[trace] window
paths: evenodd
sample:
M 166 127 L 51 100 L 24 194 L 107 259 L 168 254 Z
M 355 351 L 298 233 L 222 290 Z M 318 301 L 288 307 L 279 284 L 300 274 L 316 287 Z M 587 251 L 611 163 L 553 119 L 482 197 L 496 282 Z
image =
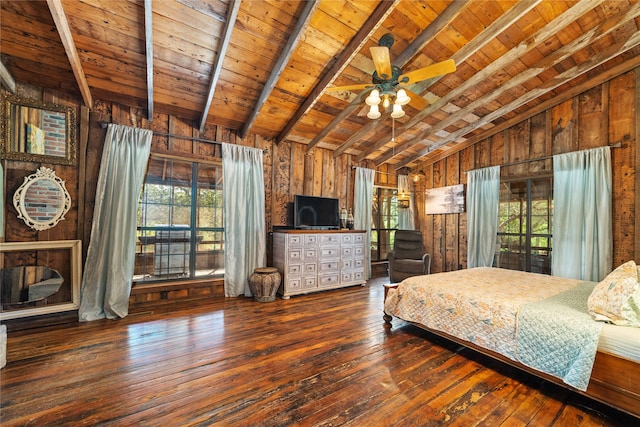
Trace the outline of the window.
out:
M 551 178 L 539 178 L 517 181 L 501 182 L 499 209 L 498 239 L 500 244 L 499 265 L 503 268 L 546 274 L 551 274 L 552 226 L 553 204 L 553 184 Z
M 371 261 L 373 262 L 386 260 L 388 252 L 393 249 L 393 241 L 398 225 L 397 189 L 374 187 L 371 230 Z
M 133 279 L 135 283 L 141 283 L 168 280 L 222 276 L 224 269 L 224 245 L 222 179 L 222 165 L 163 158 L 151 155 L 149 166 L 138 209 L 137 234 L 138 238 Z

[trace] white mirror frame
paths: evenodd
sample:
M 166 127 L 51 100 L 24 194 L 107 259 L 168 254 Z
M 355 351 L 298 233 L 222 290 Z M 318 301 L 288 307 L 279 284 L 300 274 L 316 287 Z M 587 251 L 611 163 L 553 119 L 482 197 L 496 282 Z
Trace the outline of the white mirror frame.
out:
M 56 251 L 65 249 L 69 251 L 70 263 L 70 273 L 71 277 L 65 279 L 65 283 L 68 279 L 71 287 L 71 300 L 59 303 L 0 312 L 0 321 L 18 318 L 70 311 L 79 309 L 80 301 L 80 292 L 82 276 L 81 240 L 64 240 L 62 241 L 45 241 L 4 243 L 0 244 L 0 255 L 5 252 L 43 251 L 52 250 Z
M 57 176 L 53 170 L 45 167 L 40 167 L 37 172 L 26 177 L 23 183 L 16 191 L 13 197 L 13 202 L 18 214 L 18 218 L 23 220 L 28 227 L 40 231 L 49 229 L 55 226 L 60 221 L 64 219 L 64 215 L 69 211 L 71 204 L 71 199 L 63 181 Z M 45 221 L 34 218 L 27 212 L 25 198 L 28 189 L 33 185 L 45 180 L 51 181 L 58 191 L 60 196 L 56 202 L 57 210 L 51 214 L 53 216 Z

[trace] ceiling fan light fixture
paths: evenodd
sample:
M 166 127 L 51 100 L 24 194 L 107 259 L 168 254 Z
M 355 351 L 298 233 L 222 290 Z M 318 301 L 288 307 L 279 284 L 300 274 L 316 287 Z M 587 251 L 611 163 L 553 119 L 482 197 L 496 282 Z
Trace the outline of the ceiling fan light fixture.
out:
M 370 108 L 369 112 L 367 113 L 367 117 L 372 120 L 377 119 L 381 117 L 381 113 L 380 112 L 377 104 L 373 105 L 371 105 Z
M 397 91 L 395 103 L 400 105 L 403 106 L 409 103 L 410 101 L 410 97 L 409 97 L 404 89 L 400 89 Z
M 403 117 L 405 114 L 404 110 L 402 109 L 402 105 L 398 104 L 399 103 L 394 103 L 393 108 L 393 110 L 391 114 L 391 117 L 395 119 Z
M 370 106 L 376 106 L 381 103 L 380 93 L 378 89 L 373 89 L 369 95 L 365 100 L 366 104 Z

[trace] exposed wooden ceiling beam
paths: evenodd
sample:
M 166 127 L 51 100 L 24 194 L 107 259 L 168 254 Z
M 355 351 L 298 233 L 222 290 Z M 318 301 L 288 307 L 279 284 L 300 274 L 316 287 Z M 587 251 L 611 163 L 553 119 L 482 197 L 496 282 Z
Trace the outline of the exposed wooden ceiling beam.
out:
M 591 57 L 586 61 L 575 66 L 567 70 L 540 86 L 527 92 L 522 96 L 485 116 L 481 117 L 476 121 L 450 134 L 446 137 L 427 147 L 413 156 L 405 158 L 403 161 L 395 165 L 396 168 L 400 168 L 418 160 L 436 149 L 456 140 L 471 132 L 500 117 L 508 112 L 516 109 L 573 79 L 580 76 L 594 68 L 627 51 L 628 50 L 640 45 L 640 31 L 630 35 L 628 39 L 619 41 L 608 47 L 597 55 Z M 614 22 L 610 20 L 609 23 Z
M 591 10 L 596 2 L 580 2 L 535 33 L 531 38 L 524 41 L 476 74 L 445 96 L 421 112 L 418 117 L 423 113 L 430 114 L 445 106 L 449 102 L 455 99 L 482 82 L 482 81 L 505 67 L 526 53 L 534 49 L 550 37 L 557 33 L 557 31 Z M 403 151 L 417 144 L 427 145 L 431 142 L 426 137 L 435 134 L 459 120 L 463 120 L 479 106 L 486 105 L 510 89 L 523 83 L 583 48 L 590 38 L 581 37 L 565 45 L 545 59 L 538 67 L 531 67 L 514 77 L 498 88 L 451 114 L 444 120 L 426 129 L 419 135 L 395 147 L 395 151 Z M 377 165 L 382 164 L 391 158 L 393 154 L 392 150 L 387 150 L 384 154 L 373 160 Z M 593 35 L 595 30 L 593 28 L 589 34 Z M 454 121 L 448 120 L 455 117 Z
M 61 0 L 47 0 L 47 3 L 69 61 L 77 83 L 85 104 L 88 108 L 92 108 L 93 102 L 89 86 L 80 60 L 64 10 L 62 5 Z
M 227 12 L 227 16 L 220 45 L 213 69 L 213 75 L 212 75 L 205 104 L 200 122 L 199 132 L 203 132 L 206 124 L 206 122 L 222 67 L 231 36 L 233 28 L 235 24 L 240 6 L 242 0 L 232 0 Z
M 456 64 L 462 63 L 467 59 L 480 50 L 487 44 L 537 5 L 542 0 L 528 0 L 519 2 L 501 16 L 452 56 L 452 58 Z M 396 139 L 409 130 L 418 124 L 426 117 L 439 109 L 451 100 L 465 92 L 456 90 L 441 99 L 436 103 L 432 103 L 405 123 L 396 129 Z M 391 135 L 385 135 L 369 146 L 369 148 L 358 155 L 356 160 L 360 161 L 367 157 L 372 153 L 384 147 L 391 139 Z M 439 76 L 416 85 L 419 92 L 424 92 L 430 86 L 440 80 L 444 76 Z M 389 154 L 392 150 L 388 150 L 385 155 Z
M 147 115 L 148 121 L 153 122 L 153 91 L 154 87 L 153 74 L 153 41 L 152 18 L 152 0 L 145 0 L 144 6 L 145 12 L 145 40 L 146 68 L 147 90 Z
M 388 15 L 398 4 L 399 0 L 392 1 L 384 1 L 379 4 L 375 10 L 352 39 L 340 55 L 324 73 L 322 77 L 305 100 L 279 134 L 276 139 L 276 144 L 284 140 L 295 126 L 307 113 L 315 104 L 322 95 L 325 88 L 334 81 L 377 29 Z M 312 149 L 322 140 L 316 136 L 307 146 L 307 151 Z M 362 102 L 363 98 L 356 97 L 361 100 L 357 103 Z M 358 105 L 356 104 L 350 111 Z
M 463 142 L 457 144 L 453 147 L 436 155 L 430 155 L 424 165 L 430 165 L 466 148 L 501 132 L 519 123 L 558 105 L 568 100 L 605 82 L 615 78 L 640 66 L 640 56 L 636 56 L 602 73 L 579 85 L 570 88 L 555 97 L 533 107 L 525 112 L 483 132 Z
M 16 85 L 15 80 L 4 64 L 0 60 L 0 82 L 6 89 L 12 93 L 15 93 L 16 89 Z
M 240 137 L 244 138 L 256 119 L 258 114 L 270 95 L 288 62 L 310 20 L 318 7 L 320 1 L 316 0 L 310 0 L 305 3 L 304 9 L 286 43 L 262 90 L 260 95 L 251 112 L 240 133 Z
M 425 29 L 403 52 L 393 63 L 397 66 L 401 68 L 414 56 L 423 49 L 425 45 L 443 29 L 453 21 L 453 20 L 466 6 L 469 0 L 452 2 L 442 14 L 438 15 Z M 342 152 L 352 145 L 355 141 L 351 139 L 346 141 L 337 149 Z M 328 133 L 343 120 L 350 115 L 353 109 L 349 109 L 349 114 L 344 115 L 340 121 L 332 121 L 331 126 Z M 387 115 L 376 120 L 379 121 L 387 118 Z M 308 145 L 307 150 L 310 150 Z M 320 142 L 319 139 L 316 144 Z

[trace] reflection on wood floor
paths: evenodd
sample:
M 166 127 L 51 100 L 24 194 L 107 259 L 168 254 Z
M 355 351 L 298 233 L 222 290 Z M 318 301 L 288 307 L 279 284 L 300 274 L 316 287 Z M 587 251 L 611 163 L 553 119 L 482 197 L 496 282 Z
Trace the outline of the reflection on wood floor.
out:
M 374 279 L 366 287 L 358 286 L 259 304 L 248 298 L 218 299 L 206 304 L 169 306 L 133 313 L 125 319 L 77 323 L 38 330 L 9 332 L 6 367 L 0 371 L 1 425 L 139 425 L 162 426 L 207 425 L 237 426 L 338 425 L 368 426 L 473 425 L 524 425 L 549 426 L 602 425 L 606 426 L 637 425 L 638 421 L 612 409 L 480 355 L 396 320 L 391 331 L 382 326 L 383 279 Z

